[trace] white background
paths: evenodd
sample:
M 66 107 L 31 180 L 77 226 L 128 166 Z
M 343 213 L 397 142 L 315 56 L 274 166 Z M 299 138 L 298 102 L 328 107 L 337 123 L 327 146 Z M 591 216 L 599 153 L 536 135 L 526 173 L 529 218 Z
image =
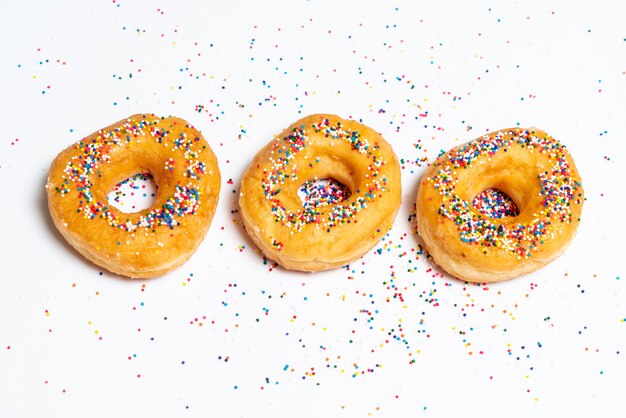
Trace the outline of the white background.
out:
M 2 1 L 0 33 L 0 417 L 207 417 L 324 417 L 559 416 L 622 416 L 626 369 L 626 278 L 624 271 L 623 173 L 626 133 L 626 6 L 620 1 L 391 2 L 287 1 L 242 2 L 144 1 Z M 44 190 L 49 164 L 59 151 L 98 129 L 140 111 L 183 117 L 201 130 L 218 156 L 223 180 L 217 213 L 202 245 L 188 263 L 162 278 L 146 281 L 121 279 L 87 262 L 62 240 L 49 219 Z M 444 150 L 492 130 L 514 126 L 537 126 L 561 140 L 571 151 L 582 176 L 587 198 L 578 235 L 564 256 L 539 272 L 504 283 L 486 286 L 466 284 L 441 272 L 420 252 L 411 217 L 418 183 L 427 163 Z M 243 231 L 236 205 L 241 174 L 259 148 L 296 119 L 320 111 L 358 119 L 382 133 L 403 161 L 404 202 L 392 230 L 375 249 L 347 268 L 316 274 L 297 274 L 265 262 Z

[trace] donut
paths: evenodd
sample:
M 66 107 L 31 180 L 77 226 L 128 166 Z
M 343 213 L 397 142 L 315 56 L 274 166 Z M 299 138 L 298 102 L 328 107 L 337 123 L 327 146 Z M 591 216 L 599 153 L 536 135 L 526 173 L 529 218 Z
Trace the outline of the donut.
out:
M 287 269 L 312 272 L 344 266 L 368 252 L 387 232 L 391 227 L 401 202 L 400 166 L 392 148 L 379 134 L 361 123 L 327 114 L 315 114 L 296 121 L 259 151 L 245 172 L 241 183 L 239 205 L 245 230 L 265 255 Z M 346 186 L 349 191 L 348 199 L 324 199 L 318 204 L 304 205 L 298 194 L 302 186 L 322 179 L 333 179 Z
M 416 203 L 416 219 L 418 231 L 435 263 L 452 275 L 470 282 L 498 282 L 535 271 L 558 257 L 573 239 L 580 221 L 584 195 L 581 179 L 570 153 L 555 138 L 537 129 L 510 128 L 491 133 L 454 148 L 441 156 L 427 169 L 420 183 Z M 479 197 L 489 190 L 498 191 L 511 199 L 517 210 L 510 210 L 502 199 L 492 193 L 491 211 L 482 211 Z
M 159 276 L 179 266 L 189 259 L 204 238 L 215 212 L 220 188 L 220 173 L 215 155 L 199 131 L 182 119 L 174 117 L 162 118 L 147 114 L 137 114 L 89 135 L 60 153 L 52 162 L 46 186 L 49 211 L 55 226 L 70 245 L 92 262 L 114 273 L 133 278 L 149 278 Z M 125 213 L 107 203 L 107 195 L 115 185 L 138 173 L 151 173 L 158 188 L 152 206 L 135 213 Z

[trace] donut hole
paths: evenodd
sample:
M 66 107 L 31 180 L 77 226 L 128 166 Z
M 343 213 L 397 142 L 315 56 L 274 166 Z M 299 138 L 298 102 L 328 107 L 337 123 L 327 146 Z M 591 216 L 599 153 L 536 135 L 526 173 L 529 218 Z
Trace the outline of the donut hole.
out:
M 107 200 L 109 204 L 124 213 L 135 213 L 151 207 L 155 203 L 155 198 L 158 188 L 153 176 L 150 172 L 137 173 L 116 184 L 113 188 L 107 195 Z
M 307 180 L 300 186 L 297 193 L 305 210 L 315 209 L 319 207 L 337 204 L 348 199 L 352 195 L 350 188 L 341 182 L 332 177 L 321 179 Z
M 472 200 L 472 206 L 482 214 L 490 218 L 495 218 L 514 217 L 518 216 L 520 212 L 518 207 L 514 200 L 507 194 L 501 190 L 496 188 L 489 188 L 477 194 Z

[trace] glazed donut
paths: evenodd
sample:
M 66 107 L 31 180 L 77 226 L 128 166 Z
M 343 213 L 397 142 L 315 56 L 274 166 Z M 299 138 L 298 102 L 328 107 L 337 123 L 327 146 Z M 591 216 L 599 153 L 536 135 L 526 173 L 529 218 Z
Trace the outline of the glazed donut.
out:
M 473 282 L 497 282 L 535 271 L 558 257 L 571 241 L 579 224 L 584 198 L 581 180 L 571 155 L 556 139 L 537 129 L 510 128 L 491 133 L 455 148 L 441 156 L 427 169 L 421 181 L 416 201 L 416 218 L 419 234 L 434 261 L 445 270 L 458 278 Z M 489 217 L 472 204 L 475 196 L 489 189 L 499 190 L 511 198 L 518 210 L 517 216 L 506 216 L 506 211 L 495 209 Z
M 217 204 L 220 187 L 220 173 L 215 155 L 206 141 L 198 131 L 183 120 L 175 117 L 162 118 L 139 113 L 92 134 L 61 152 L 52 163 L 46 186 L 49 210 L 54 223 L 61 234 L 78 252 L 96 264 L 112 272 L 133 278 L 148 278 L 162 275 L 184 263 L 198 247 L 209 227 Z M 135 174 L 147 172 L 152 175 L 158 188 L 152 207 L 135 213 L 124 213 L 107 203 L 107 195 L 117 183 Z
M 369 251 L 386 233 L 392 224 L 401 202 L 400 166 L 392 148 L 378 133 L 358 122 L 342 119 L 336 115 L 316 114 L 304 118 L 294 123 L 258 152 L 243 176 L 239 201 L 242 217 L 246 231 L 266 256 L 288 269 L 304 271 L 318 271 L 344 266 Z M 335 179 L 347 187 L 351 194 L 346 200 L 339 202 L 332 201 L 325 205 L 304 205 L 297 192 L 307 182 L 323 179 Z

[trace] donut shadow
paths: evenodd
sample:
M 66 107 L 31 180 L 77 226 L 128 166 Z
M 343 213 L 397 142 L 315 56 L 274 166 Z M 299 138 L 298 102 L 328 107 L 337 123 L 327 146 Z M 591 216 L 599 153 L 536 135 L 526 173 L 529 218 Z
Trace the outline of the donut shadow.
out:
M 235 198 L 233 196 L 232 207 L 236 208 L 236 211 L 233 215 L 236 220 L 236 229 L 242 239 L 248 248 L 253 248 L 256 256 L 259 260 L 261 264 L 265 264 L 264 260 L 266 260 L 268 264 L 263 267 L 271 267 L 276 270 L 281 271 L 284 273 L 296 275 L 304 277 L 310 276 L 311 272 L 300 271 L 296 270 L 291 270 L 284 267 L 276 261 L 266 255 L 256 243 L 252 239 L 245 229 L 244 223 L 241 214 L 241 209 L 238 198 L 240 185 Z
M 48 174 L 46 172 L 42 182 L 41 193 L 38 193 L 38 200 L 37 204 L 39 208 L 41 217 L 49 235 L 53 237 L 54 240 L 76 259 L 78 263 L 80 263 L 94 272 L 99 276 L 106 275 L 110 278 L 125 282 L 138 282 L 148 279 L 132 279 L 116 274 L 98 266 L 87 259 L 81 254 L 61 235 L 50 216 L 48 204 L 47 193 L 45 187 L 47 183 Z
M 423 174 L 422 175 L 417 182 L 416 186 L 412 189 L 410 197 L 410 204 L 405 205 L 407 211 L 407 219 L 416 242 L 423 250 L 425 261 L 429 266 L 443 277 L 465 283 L 467 282 L 455 276 L 451 275 L 441 268 L 434 260 L 427 249 L 424 241 L 419 232 L 419 226 L 417 222 L 416 212 L 417 198 L 419 188 Z
M 411 196 L 412 203 L 410 207 L 412 208 L 407 214 L 411 228 L 415 236 L 415 239 L 419 246 L 423 249 L 426 260 L 430 267 L 443 277 L 463 284 L 484 285 L 488 285 L 492 286 L 508 282 L 509 280 L 498 282 L 471 282 L 450 274 L 444 270 L 437 264 L 429 253 L 423 239 L 419 234 L 419 226 L 417 222 L 416 212 L 417 196 L 421 180 L 421 176 L 419 181 L 417 182 L 417 186 L 413 188 Z
M 63 237 L 56 227 L 50 215 L 48 203 L 47 194 L 45 187 L 47 183 L 47 173 L 46 173 L 42 182 L 41 192 L 38 195 L 38 204 L 41 217 L 49 234 L 59 245 L 63 247 L 69 252 L 73 253 L 74 256 L 86 265 L 90 264 L 73 247 Z
M 296 275 L 300 277 L 307 277 L 320 276 L 325 274 L 329 274 L 334 271 L 344 269 L 352 264 L 357 262 L 367 255 L 367 253 L 355 260 L 351 264 L 347 264 L 339 267 L 326 270 L 314 271 L 304 271 L 289 269 L 284 267 L 272 258 L 268 257 L 252 239 L 246 230 L 241 215 L 241 208 L 239 204 L 239 198 L 238 200 L 239 193 L 237 193 L 232 206 L 236 208 L 237 212 L 233 214 L 236 218 L 236 224 L 238 233 L 242 236 L 247 246 L 249 245 L 260 259 L 260 261 L 267 260 L 268 266 L 269 268 L 269 263 L 275 265 L 274 270 L 281 271 L 285 274 Z

